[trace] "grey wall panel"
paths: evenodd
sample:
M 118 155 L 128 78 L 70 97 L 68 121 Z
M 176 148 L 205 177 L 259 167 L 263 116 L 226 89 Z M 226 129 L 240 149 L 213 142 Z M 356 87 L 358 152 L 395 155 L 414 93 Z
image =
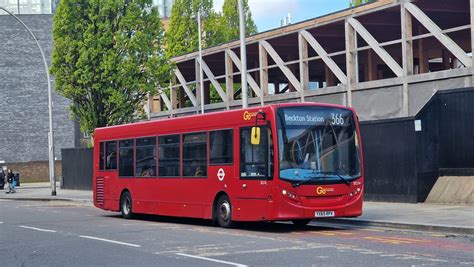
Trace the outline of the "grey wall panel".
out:
M 438 91 L 449 90 L 458 88 L 469 87 L 471 82 L 469 77 L 454 77 L 452 78 L 433 81 L 426 81 L 421 83 L 417 83 L 409 84 L 409 115 L 412 116 L 416 115 L 423 107 L 432 96 Z
M 0 154 L 0 160 L 11 162 L 41 161 L 48 159 L 48 133 L 49 129 L 48 108 L 47 80 L 41 55 L 34 41 L 23 27 L 13 18 L 5 15 L 0 17 Z M 69 101 L 54 91 L 53 98 L 53 124 L 55 135 L 55 154 L 57 158 L 61 159 L 61 148 L 67 148 L 74 147 L 74 126 L 70 119 L 69 112 Z M 20 19 L 33 31 L 42 46 L 46 59 L 50 63 L 52 44 L 52 15 L 19 15 Z
M 353 106 L 356 110 L 361 121 L 362 120 L 371 120 L 392 118 L 401 117 L 402 115 L 402 86 L 394 86 L 380 89 L 353 91 Z
M 337 94 L 323 95 L 317 96 L 305 97 L 305 101 L 308 102 L 327 103 L 334 104 L 345 105 L 345 94 L 343 93 L 339 93 Z

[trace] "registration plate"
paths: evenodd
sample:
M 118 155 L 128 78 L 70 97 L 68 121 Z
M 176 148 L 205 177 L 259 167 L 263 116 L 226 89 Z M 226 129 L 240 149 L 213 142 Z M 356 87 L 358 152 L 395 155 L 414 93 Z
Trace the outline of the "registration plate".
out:
M 334 211 L 316 211 L 315 213 L 315 217 L 334 217 L 335 215 Z

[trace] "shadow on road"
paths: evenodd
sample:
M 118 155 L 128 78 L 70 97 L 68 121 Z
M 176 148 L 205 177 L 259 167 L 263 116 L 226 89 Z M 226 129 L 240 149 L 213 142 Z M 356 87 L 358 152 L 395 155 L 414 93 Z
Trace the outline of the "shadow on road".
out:
M 298 231 L 298 232 L 315 231 L 338 231 L 351 230 L 351 227 L 319 225 L 310 224 L 306 226 L 296 226 L 290 222 L 280 221 L 275 222 L 238 222 L 233 229 L 243 230 L 256 232 L 275 233 L 288 233 Z M 203 219 L 187 218 L 141 214 L 135 214 L 133 220 L 160 223 L 171 223 L 181 225 L 188 225 L 214 228 L 218 228 L 218 226 L 213 224 L 211 220 Z M 120 214 L 115 214 L 111 215 L 105 215 L 105 217 L 114 218 L 121 220 L 127 220 L 122 218 Z M 317 222 L 316 220 L 311 223 Z

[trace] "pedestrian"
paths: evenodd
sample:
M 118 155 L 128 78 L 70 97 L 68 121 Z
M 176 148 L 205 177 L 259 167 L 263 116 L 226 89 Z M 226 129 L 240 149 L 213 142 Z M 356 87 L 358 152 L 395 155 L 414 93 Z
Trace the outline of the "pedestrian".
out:
M 3 191 L 6 181 L 6 176 L 3 170 L 4 169 L 0 167 L 0 189 L 2 189 Z
M 15 182 L 14 175 L 11 169 L 8 169 L 7 174 L 7 179 L 9 186 L 9 191 L 5 193 L 14 193 L 16 192 L 15 187 Z

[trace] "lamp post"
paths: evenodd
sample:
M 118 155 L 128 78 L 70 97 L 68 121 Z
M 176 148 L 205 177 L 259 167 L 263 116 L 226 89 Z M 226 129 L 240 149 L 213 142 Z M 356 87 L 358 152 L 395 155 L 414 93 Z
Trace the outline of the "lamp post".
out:
M 202 46 L 201 27 L 201 14 L 200 7 L 197 12 L 198 33 L 199 50 L 199 54 L 200 80 L 200 94 L 201 110 L 201 114 L 204 114 L 204 84 L 203 80 L 202 53 Z
M 39 43 L 36 37 L 23 21 L 22 21 L 15 15 L 6 9 L 0 6 L 0 9 L 4 11 L 15 18 L 28 32 L 34 40 L 41 54 L 43 61 L 47 79 L 48 89 L 48 99 L 49 121 L 48 143 L 49 153 L 49 175 L 51 187 L 51 195 L 54 196 L 56 195 L 56 188 L 54 168 L 54 139 L 53 128 L 52 105 L 52 94 L 50 78 L 49 74 L 48 65 L 44 54 L 42 48 Z
M 241 61 L 242 65 L 241 68 L 241 81 L 242 91 L 241 89 L 242 95 L 242 108 L 247 108 L 248 106 L 248 97 L 247 74 L 247 63 L 246 52 L 245 35 L 246 37 L 245 28 L 245 17 L 242 0 L 238 0 L 239 15 L 240 27 L 240 41 Z

